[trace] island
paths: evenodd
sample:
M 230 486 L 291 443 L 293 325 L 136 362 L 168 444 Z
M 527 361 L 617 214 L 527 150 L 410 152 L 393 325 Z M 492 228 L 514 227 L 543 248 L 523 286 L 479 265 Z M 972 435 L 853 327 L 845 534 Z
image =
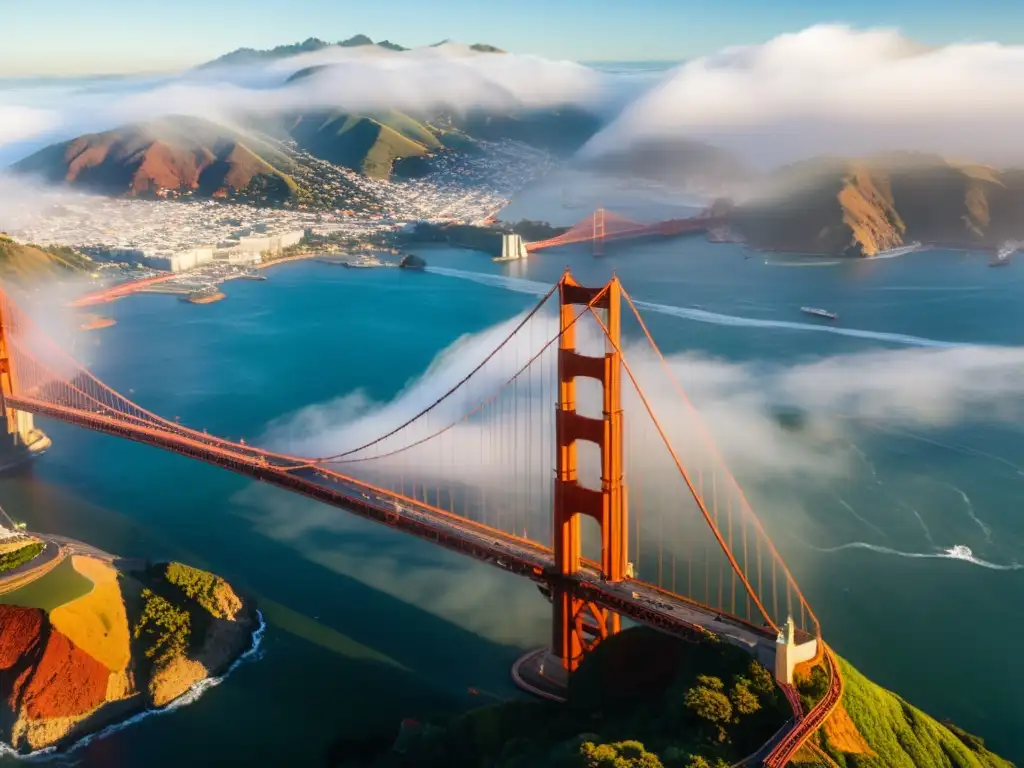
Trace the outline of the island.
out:
M 414 270 L 422 270 L 426 268 L 427 264 L 424 259 L 414 254 L 408 254 L 403 257 L 399 263 L 399 268 Z
M 770 671 L 741 650 L 709 634 L 692 643 L 645 627 L 635 627 L 610 638 L 589 655 L 571 679 L 567 701 L 517 700 L 477 709 L 447 720 L 421 722 L 408 718 L 397 728 L 391 746 L 367 758 L 340 757 L 338 766 L 373 765 L 382 768 L 442 768 L 483 765 L 501 768 L 560 766 L 567 768 L 726 768 L 752 756 L 762 757 L 793 713 Z M 865 677 L 840 659 L 845 686 L 841 704 L 812 739 L 814 746 L 802 748 L 790 765 L 809 767 L 823 764 L 813 750 L 822 750 L 840 765 L 862 768 L 1012 768 L 1012 764 L 987 751 L 982 741 L 952 725 L 940 723 Z M 806 712 L 825 692 L 828 680 L 822 667 L 798 670 L 798 687 Z
M 117 322 L 112 318 L 106 317 L 94 314 L 88 314 L 83 317 L 78 329 L 88 331 L 93 330 L 97 330 L 113 326 Z
M 165 707 L 208 677 L 221 675 L 257 644 L 261 620 L 252 601 L 239 596 L 221 577 L 177 562 L 153 563 L 120 559 L 84 544 L 55 536 L 0 530 L 0 729 L 0 740 L 21 755 L 52 746 L 64 748 L 82 737 L 142 712 Z

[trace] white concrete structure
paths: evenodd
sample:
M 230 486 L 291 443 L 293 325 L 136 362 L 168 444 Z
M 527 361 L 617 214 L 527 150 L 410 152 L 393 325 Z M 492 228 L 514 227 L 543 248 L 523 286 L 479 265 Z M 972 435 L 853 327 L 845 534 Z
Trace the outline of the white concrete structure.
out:
M 502 234 L 502 249 L 501 256 L 495 259 L 495 261 L 506 261 L 523 259 L 527 258 L 528 254 L 526 247 L 520 235 L 516 234 Z
M 167 251 L 151 251 L 144 254 L 141 259 L 141 263 L 154 269 L 173 272 L 185 271 L 210 262 L 214 260 L 214 246 L 200 246 L 175 252 Z
M 798 644 L 795 639 L 795 627 L 792 617 L 789 617 L 779 634 L 776 641 L 775 670 L 776 681 L 782 684 L 792 685 L 794 681 L 794 670 L 798 664 L 809 662 L 816 657 L 818 649 L 817 639 L 813 638 L 809 641 Z

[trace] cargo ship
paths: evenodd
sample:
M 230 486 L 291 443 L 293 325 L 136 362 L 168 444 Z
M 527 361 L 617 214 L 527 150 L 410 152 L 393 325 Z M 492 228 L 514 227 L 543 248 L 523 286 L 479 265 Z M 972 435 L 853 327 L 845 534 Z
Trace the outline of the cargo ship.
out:
M 829 320 L 834 320 L 838 319 L 838 314 L 824 309 L 804 306 L 800 308 L 803 313 Z

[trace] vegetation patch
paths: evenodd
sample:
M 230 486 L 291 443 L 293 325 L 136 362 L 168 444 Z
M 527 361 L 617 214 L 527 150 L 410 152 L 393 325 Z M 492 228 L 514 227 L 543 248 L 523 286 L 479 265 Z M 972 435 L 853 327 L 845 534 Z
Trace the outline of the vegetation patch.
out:
M 75 570 L 70 558 L 65 558 L 46 574 L 15 590 L 0 595 L 0 604 L 11 605 L 41 609 L 48 613 L 60 606 L 78 599 L 89 593 L 93 588 L 93 583 Z
M 62 633 L 51 630 L 43 655 L 33 672 L 23 693 L 23 702 L 28 716 L 34 720 L 81 716 L 90 712 L 105 702 L 109 670 L 102 664 L 77 647 Z
M 493 766 L 497 768 L 532 768 L 551 765 L 584 768 L 697 768 L 728 765 L 758 749 L 788 719 L 787 708 L 770 672 L 741 650 L 710 637 L 692 644 L 646 628 L 632 628 L 607 641 L 588 657 L 573 678 L 566 705 L 535 701 L 516 701 L 472 711 L 445 724 L 426 727 L 403 743 L 404 754 L 391 753 L 382 759 L 385 764 L 425 766 Z
M 160 595 L 147 588 L 143 588 L 141 594 L 143 605 L 142 613 L 132 631 L 133 639 L 142 643 L 145 657 L 151 660 L 154 665 L 161 665 L 187 653 L 189 646 L 191 627 L 190 615 L 188 611 L 177 607 Z
M 835 723 L 828 724 L 817 737 L 821 748 L 843 768 L 1013 768 L 1012 764 L 987 750 L 982 739 L 941 723 L 911 705 L 895 694 L 871 682 L 843 659 L 839 663 L 844 682 L 842 705 L 829 719 L 838 718 Z M 820 685 L 820 678 L 814 675 L 800 683 L 801 696 L 814 699 Z M 801 764 L 809 766 L 817 763 L 807 761 Z
M 214 618 L 234 620 L 243 604 L 225 580 L 216 575 L 176 562 L 172 562 L 166 565 L 164 577 L 168 583 L 178 588 L 189 598 L 195 601 Z
M 32 560 L 40 554 L 41 554 L 45 546 L 43 542 L 33 542 L 15 550 L 0 554 L 0 573 L 12 570 L 21 565 Z
M 9 670 L 32 648 L 40 641 L 43 624 L 43 614 L 39 610 L 6 605 L 0 605 L 0 626 L 3 630 L 0 634 L 0 670 Z M 0 696 L 6 695 L 2 685 L 0 685 Z

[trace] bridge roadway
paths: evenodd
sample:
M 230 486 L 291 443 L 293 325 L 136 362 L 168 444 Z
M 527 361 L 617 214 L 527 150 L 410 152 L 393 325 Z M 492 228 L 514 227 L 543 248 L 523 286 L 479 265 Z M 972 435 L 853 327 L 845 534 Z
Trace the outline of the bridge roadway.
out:
M 271 484 L 390 526 L 446 548 L 547 585 L 570 582 L 578 596 L 640 623 L 688 638 L 702 628 L 748 651 L 772 669 L 775 655 L 775 635 L 769 628 L 756 626 L 735 617 L 724 615 L 648 584 L 631 579 L 616 583 L 604 581 L 590 562 L 576 575 L 568 576 L 555 572 L 553 552 L 547 547 L 361 481 L 319 471 L 314 467 L 288 471 L 255 455 L 251 446 L 230 444 L 184 428 L 139 423 L 131 419 L 15 395 L 6 399 L 6 406 L 178 453 Z

